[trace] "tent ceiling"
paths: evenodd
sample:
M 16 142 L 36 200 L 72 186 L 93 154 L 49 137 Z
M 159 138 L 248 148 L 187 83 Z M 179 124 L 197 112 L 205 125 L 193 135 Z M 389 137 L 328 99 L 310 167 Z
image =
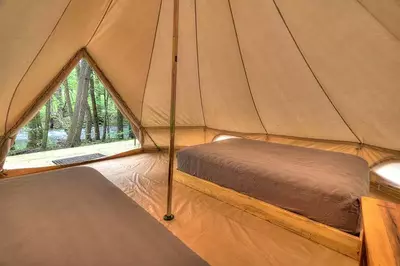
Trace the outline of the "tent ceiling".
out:
M 373 0 L 358 0 L 382 25 L 386 27 L 388 31 L 392 33 L 396 38 L 400 40 L 400 0 L 379 0 L 381 1 Z
M 55 1 L 42 1 L 47 6 L 47 10 L 33 1 L 26 0 L 26 1 L 4 1 L 0 3 L 0 36 L 1 44 L 0 55 L 0 108 L 0 135 L 4 134 L 6 119 L 6 114 L 15 89 L 31 63 L 42 46 L 50 34 L 68 4 L 67 0 Z
M 179 52 L 177 102 L 177 124 L 181 126 L 200 126 L 236 132 L 270 134 L 365 143 L 400 151 L 400 103 L 400 50 L 399 33 L 400 10 L 398 0 L 365 0 L 361 3 L 355 0 L 301 0 L 297 1 L 279 0 L 183 0 L 180 5 Z M 169 114 L 172 30 L 172 0 L 64 0 L 12 1 L 0 1 L 0 38 L 2 42 L 0 52 L 0 136 L 5 134 L 57 73 L 80 48 L 85 47 L 124 100 L 128 107 L 146 129 L 169 125 Z

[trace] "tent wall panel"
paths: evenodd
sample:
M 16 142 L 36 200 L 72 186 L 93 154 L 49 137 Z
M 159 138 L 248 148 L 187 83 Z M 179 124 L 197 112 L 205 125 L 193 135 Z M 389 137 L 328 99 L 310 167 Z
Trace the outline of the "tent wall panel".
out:
M 202 94 L 204 113 L 207 126 L 215 128 L 237 131 L 261 133 L 265 132 L 257 115 L 248 86 L 240 55 L 228 2 L 227 0 L 197 0 L 197 7 L 198 42 L 200 83 Z
M 206 128 L 205 139 L 206 143 L 210 143 L 210 142 L 214 141 L 215 138 L 220 135 L 229 135 L 233 136 L 242 137 L 249 139 L 264 141 L 268 141 L 268 137 L 266 134 L 260 133 L 255 133 L 251 134 L 247 133 L 235 132 L 223 130 L 216 129 L 210 128 Z
M 354 155 L 358 155 L 360 146 L 356 143 L 345 142 L 327 141 L 310 140 L 306 139 L 299 138 L 295 138 L 280 136 L 269 136 L 269 142 L 284 144 L 289 145 L 298 146 L 307 148 L 311 148 L 323 150 L 330 151 L 345 153 Z
M 400 96 L 400 42 L 392 35 L 356 1 L 339 0 L 335 1 L 323 0 L 309 0 L 295 1 L 279 0 L 278 4 L 287 22 L 310 64 L 321 81 L 330 97 L 354 131 L 363 143 L 394 149 L 400 149 L 400 139 L 398 135 L 400 131 L 400 124 L 393 122 L 399 119 L 400 107 L 398 100 Z
M 153 56 L 147 84 L 145 92 L 142 116 L 142 124 L 145 126 L 169 126 L 170 99 L 171 77 L 171 71 L 172 63 L 171 59 L 172 43 L 172 25 L 173 1 L 167 0 L 163 2 Z M 179 126 L 200 126 L 204 125 L 200 99 L 197 65 L 194 0 L 183 1 L 180 6 L 179 52 L 178 50 L 179 58 L 177 88 L 177 105 L 176 124 Z
M 16 122 L 41 93 L 46 86 L 76 52 L 88 42 L 97 26 L 106 8 L 106 0 L 99 1 L 93 0 L 81 2 L 76 0 L 71 3 L 61 19 L 57 27 L 39 55 L 37 57 L 30 69 L 16 90 L 15 97 L 11 103 L 7 126 L 7 130 L 14 126 Z M 83 8 L 87 12 L 80 12 Z
M 9 105 L 15 89 L 25 73 L 57 23 L 58 20 L 67 6 L 69 1 L 67 0 L 48 0 L 34 1 L 26 0 L 24 1 L 3 1 L 0 5 L 0 36 L 1 43 L 0 48 L 0 114 L 0 135 L 5 134 L 6 115 L 8 111 Z
M 324 150 L 346 153 L 356 155 L 360 154 L 359 150 L 360 145 L 356 143 L 336 141 L 328 141 L 307 139 L 303 138 L 279 136 L 275 135 L 268 135 L 260 133 L 244 133 L 200 127 L 176 127 L 180 139 L 176 145 L 178 147 L 195 145 L 199 144 L 212 142 L 214 138 L 220 135 L 229 135 L 241 137 L 248 139 L 277 143 Z M 166 127 L 154 127 L 152 128 L 147 128 L 147 130 L 156 143 L 162 148 L 167 148 L 169 144 L 169 129 Z M 372 156 L 367 161 L 372 163 L 375 159 L 379 159 L 383 156 L 387 156 L 390 152 L 382 152 L 378 150 L 374 152 L 374 157 Z M 144 147 L 154 147 L 146 136 Z M 365 157 L 369 157 L 367 154 Z
M 209 142 L 213 141 L 214 138 L 219 135 L 230 135 L 237 136 L 249 139 L 264 141 L 283 144 L 303 147 L 310 148 L 346 153 L 350 154 L 357 155 L 359 146 L 357 143 L 323 140 L 315 140 L 303 138 L 293 137 L 288 137 L 275 135 L 255 134 L 250 134 L 235 132 L 224 131 L 213 129 L 206 129 L 206 141 Z
M 180 147 L 184 147 L 194 145 L 202 144 L 206 143 L 205 140 L 205 127 L 176 127 L 175 136 L 175 146 L 179 148 Z M 169 127 L 155 127 L 153 128 L 147 128 L 147 132 L 151 137 L 157 144 L 159 148 L 168 148 L 170 139 L 169 138 Z M 154 145 L 152 141 L 147 134 L 144 137 L 144 142 L 142 146 L 144 149 L 149 148 L 154 149 Z
M 400 152 L 398 151 L 383 149 L 382 148 L 365 145 L 361 145 L 357 143 L 338 141 L 322 140 L 294 137 L 273 135 L 255 134 L 250 134 L 226 131 L 207 128 L 206 131 L 205 143 L 212 142 L 217 135 L 230 135 L 237 136 L 249 139 L 264 141 L 283 144 L 323 150 L 350 154 L 361 157 L 367 161 L 370 167 L 372 167 L 382 162 L 392 159 L 400 160 Z
M 172 54 L 172 29 L 173 1 L 169 0 L 162 1 L 161 11 L 158 24 L 151 65 L 145 90 L 143 99 L 142 120 L 142 125 L 147 126 L 165 126 L 169 125 L 169 109 L 170 97 L 169 92 L 171 88 Z M 165 97 L 158 97 L 161 95 Z
M 179 35 L 178 52 L 179 62 L 177 68 L 178 73 L 177 80 L 177 95 L 176 124 L 179 125 L 204 126 L 205 124 L 202 106 L 202 101 L 199 82 L 198 67 L 196 29 L 196 23 L 195 4 L 197 0 L 180 1 L 180 16 Z
M 245 64 L 248 74 L 250 86 L 253 93 L 254 99 L 264 123 L 268 129 L 268 133 L 313 138 L 353 141 L 357 140 L 333 108 L 307 66 L 285 26 L 272 1 L 258 0 L 249 1 L 239 0 L 231 0 L 233 13 Z
M 397 37 L 396 38 L 400 40 L 400 0 L 358 0 L 380 23 L 385 26 L 387 30 Z
M 148 73 L 161 3 L 161 0 L 149 0 L 145 1 L 137 0 L 120 0 L 114 2 L 95 36 L 88 46 L 88 51 L 121 96 L 137 118 L 141 118 L 141 109 L 147 74 Z

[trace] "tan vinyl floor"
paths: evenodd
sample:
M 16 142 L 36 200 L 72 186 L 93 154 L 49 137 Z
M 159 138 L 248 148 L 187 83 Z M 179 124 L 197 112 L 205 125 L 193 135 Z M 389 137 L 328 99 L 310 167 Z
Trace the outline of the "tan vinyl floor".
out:
M 164 222 L 161 217 L 165 214 L 167 185 L 167 171 L 168 159 L 165 153 L 146 153 L 129 157 L 96 163 L 88 165 L 99 171 L 119 187 L 128 195 L 168 228 L 174 234 L 193 250 L 212 265 L 279 265 L 302 266 L 309 265 L 340 266 L 357 266 L 357 262 L 347 257 L 292 233 L 197 191 L 191 189 L 181 184 L 174 183 L 173 206 L 173 212 L 177 218 L 171 222 Z

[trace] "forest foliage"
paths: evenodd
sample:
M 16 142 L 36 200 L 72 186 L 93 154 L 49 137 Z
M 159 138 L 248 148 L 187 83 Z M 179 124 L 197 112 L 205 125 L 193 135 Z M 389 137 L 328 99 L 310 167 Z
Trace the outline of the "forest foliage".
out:
M 83 145 L 89 145 L 126 139 L 134 139 L 136 144 L 136 138 L 133 133 L 131 126 L 118 109 L 107 90 L 101 82 L 96 74 L 88 63 L 83 58 L 56 91 L 49 100 L 31 120 L 26 126 L 22 128 L 17 136 L 16 141 L 9 155 L 72 147 L 77 147 Z

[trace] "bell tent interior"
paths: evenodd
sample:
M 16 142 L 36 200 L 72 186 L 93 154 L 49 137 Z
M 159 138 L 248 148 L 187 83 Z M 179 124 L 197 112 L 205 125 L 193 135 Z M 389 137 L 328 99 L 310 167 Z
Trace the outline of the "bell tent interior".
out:
M 396 0 L 179 0 L 6 0 L 0 2 L 0 213 L 0 265 L 133 265 L 293 265 L 398 265 L 400 261 L 400 244 L 393 239 L 398 235 L 400 192 L 399 175 L 386 180 L 381 168 L 388 164 L 398 171 L 400 158 L 400 2 Z M 7 170 L 3 165 L 19 130 L 29 122 L 59 87 L 81 59 L 86 60 L 108 91 L 119 110 L 129 122 L 141 146 L 137 149 L 84 163 Z

